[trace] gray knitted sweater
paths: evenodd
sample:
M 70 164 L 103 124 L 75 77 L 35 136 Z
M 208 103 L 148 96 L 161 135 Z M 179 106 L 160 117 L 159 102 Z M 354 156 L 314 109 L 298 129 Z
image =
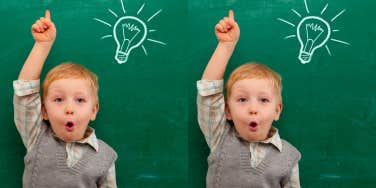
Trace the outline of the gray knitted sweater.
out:
M 53 136 L 53 133 L 50 127 L 49 127 L 40 133 L 36 144 L 30 152 L 26 156 L 24 160 L 25 162 L 25 168 L 23 178 L 23 187 L 27 188 L 92 188 L 97 187 L 98 180 L 106 174 L 111 166 L 117 158 L 116 152 L 109 146 L 102 141 L 98 139 L 99 148 L 98 152 L 92 149 L 88 149 L 84 155 L 74 166 L 70 167 L 67 166 L 66 161 L 67 155 L 65 149 L 65 142 L 59 140 Z
M 271 149 L 257 167 L 253 168 L 250 162 L 249 143 L 237 137 L 233 126 L 226 125 L 227 127 L 225 130 L 221 141 L 217 148 L 211 153 L 208 159 L 207 188 L 273 188 L 282 187 L 286 184 L 291 173 L 292 168 L 297 164 L 301 156 L 298 150 L 286 141 L 282 139 L 282 153 L 275 148 Z

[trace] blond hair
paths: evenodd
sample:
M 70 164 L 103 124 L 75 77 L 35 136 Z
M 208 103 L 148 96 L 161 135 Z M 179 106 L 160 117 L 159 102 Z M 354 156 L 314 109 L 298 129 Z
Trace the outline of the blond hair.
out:
M 254 63 L 247 63 L 240 66 L 233 71 L 230 76 L 226 84 L 226 92 L 227 100 L 231 95 L 231 89 L 232 87 L 237 81 L 247 79 L 266 79 L 270 81 L 273 87 L 277 90 L 279 98 L 282 102 L 282 95 L 281 97 L 282 89 L 282 80 L 280 75 L 268 67 L 264 65 L 256 63 L 252 62 Z
M 96 75 L 83 66 L 71 62 L 67 62 L 59 65 L 50 70 L 47 74 L 43 82 L 42 90 L 43 96 L 42 94 L 43 99 L 45 99 L 48 93 L 48 89 L 52 82 L 62 79 L 81 79 L 89 81 L 90 86 L 95 102 L 98 103 L 98 91 L 99 87 L 98 83 L 98 79 Z

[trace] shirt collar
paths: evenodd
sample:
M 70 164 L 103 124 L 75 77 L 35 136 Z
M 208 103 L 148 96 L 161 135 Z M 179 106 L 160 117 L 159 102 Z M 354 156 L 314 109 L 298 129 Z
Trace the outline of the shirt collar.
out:
M 277 148 L 281 153 L 282 151 L 282 142 L 278 132 L 278 129 L 272 126 L 269 132 L 269 136 L 266 140 L 260 141 L 260 143 L 271 144 Z
M 88 127 L 86 131 L 83 139 L 75 142 L 78 142 L 76 143 L 86 144 L 90 145 L 97 153 L 98 151 L 99 145 L 98 147 L 98 142 L 97 138 L 95 134 L 95 130 L 93 129 L 94 128 Z

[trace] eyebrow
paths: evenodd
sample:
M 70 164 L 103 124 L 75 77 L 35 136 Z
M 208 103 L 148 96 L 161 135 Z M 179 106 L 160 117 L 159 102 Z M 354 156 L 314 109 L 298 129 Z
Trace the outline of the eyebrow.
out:
M 273 92 L 270 93 L 262 91 L 258 94 L 262 95 L 266 95 L 268 96 L 272 95 Z
M 49 90 L 48 93 L 50 95 L 57 95 L 63 93 L 61 91 L 57 90 L 51 90 L 53 91 Z
M 240 88 L 239 88 L 235 91 L 232 92 L 237 94 L 239 93 L 242 94 L 244 93 L 248 94 L 249 93 L 246 89 Z M 265 91 L 260 91 L 256 94 L 261 95 L 259 94 L 264 95 L 269 95 L 273 94 L 273 91 L 269 92 Z
M 58 95 L 65 94 L 63 95 L 67 94 L 65 93 L 59 89 L 56 89 L 52 91 L 48 91 L 49 96 L 50 94 L 53 95 Z M 77 91 L 79 92 L 74 92 L 73 95 L 79 95 L 86 96 L 91 94 L 89 93 L 84 92 L 80 91 Z

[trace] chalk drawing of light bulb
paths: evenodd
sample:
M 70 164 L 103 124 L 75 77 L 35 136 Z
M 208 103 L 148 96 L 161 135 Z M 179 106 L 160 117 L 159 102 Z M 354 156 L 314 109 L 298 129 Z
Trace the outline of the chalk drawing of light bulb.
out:
M 114 39 L 117 45 L 117 47 L 115 57 L 116 61 L 120 64 L 125 63 L 128 59 L 129 54 L 134 48 L 138 47 L 143 43 L 146 38 L 147 33 L 147 29 L 146 24 L 139 19 L 135 17 L 131 16 L 125 16 L 121 18 L 115 23 L 113 30 L 113 33 Z
M 319 17 L 313 16 L 308 16 L 301 20 L 297 27 L 297 37 L 301 46 L 298 58 L 303 64 L 309 63 L 311 60 L 312 56 L 316 49 L 322 47 L 328 40 L 330 36 L 331 32 L 330 25 L 326 21 Z
M 301 19 L 297 26 L 286 19 L 280 18 L 276 19 L 290 26 L 294 27 L 295 34 L 289 35 L 284 37 L 284 39 L 297 38 L 300 44 L 300 48 L 298 58 L 302 64 L 306 64 L 310 62 L 316 50 L 324 46 L 330 56 L 333 56 L 328 46 L 328 42 L 331 41 L 349 46 L 350 43 L 340 40 L 333 38 L 334 33 L 341 31 L 338 29 L 333 29 L 330 24 L 333 24 L 336 19 L 347 10 L 344 9 L 330 19 L 330 22 L 322 18 L 323 15 L 328 7 L 327 3 L 320 12 L 320 16 L 315 16 L 310 13 L 309 7 L 306 0 L 304 0 L 305 8 L 307 15 L 304 16 L 295 9 L 290 10 Z
M 141 13 L 145 6 L 144 3 L 138 10 L 135 16 L 125 15 L 127 12 L 124 5 L 123 0 L 120 0 L 121 4 L 122 11 L 125 16 L 120 16 L 116 13 L 110 9 L 107 10 L 115 17 L 117 21 L 113 25 L 103 20 L 98 18 L 93 19 L 98 22 L 103 24 L 112 29 L 112 34 L 105 35 L 100 38 L 104 39 L 113 37 L 116 44 L 115 59 L 118 64 L 122 64 L 128 61 L 131 53 L 135 48 L 141 47 L 146 56 L 149 55 L 145 47 L 145 41 L 162 45 L 167 45 L 167 43 L 157 40 L 153 39 L 148 36 L 157 31 L 156 28 L 150 29 L 150 22 L 163 10 L 161 9 L 159 10 L 145 20 L 145 21 L 136 16 L 141 16 Z

